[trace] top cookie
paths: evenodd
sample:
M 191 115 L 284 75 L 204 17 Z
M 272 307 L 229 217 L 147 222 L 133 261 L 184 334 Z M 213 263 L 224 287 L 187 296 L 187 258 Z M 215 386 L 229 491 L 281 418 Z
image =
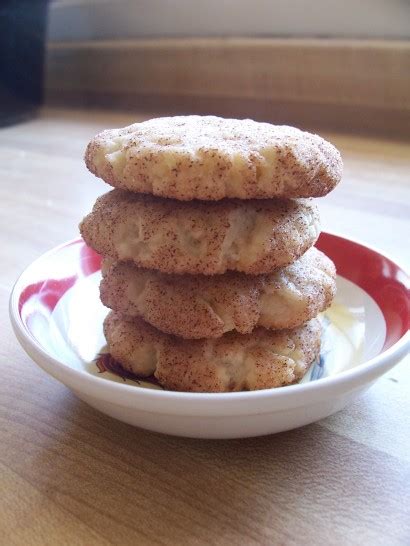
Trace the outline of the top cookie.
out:
M 287 198 L 324 196 L 334 188 L 341 178 L 342 170 L 342 161 L 339 153 L 335 147 L 320 137 L 289 126 L 279 126 L 247 120 L 226 119 L 212 116 L 193 116 L 155 118 L 123 128 L 103 131 L 91 140 L 86 150 L 85 161 L 89 170 L 112 186 L 136 192 L 183 200 L 219 200 L 227 197 L 245 199 L 283 197 Z

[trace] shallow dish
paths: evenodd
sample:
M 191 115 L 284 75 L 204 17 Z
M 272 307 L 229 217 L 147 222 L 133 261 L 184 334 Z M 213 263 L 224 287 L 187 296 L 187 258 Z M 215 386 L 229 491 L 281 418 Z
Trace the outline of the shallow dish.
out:
M 322 233 L 317 246 L 335 262 L 338 272 L 338 294 L 333 306 L 322 316 L 323 340 L 320 360 L 314 363 L 301 383 L 281 388 L 250 392 L 215 394 L 181 393 L 162 390 L 151 384 L 123 377 L 96 364 L 96 358 L 105 350 L 101 324 L 107 311 L 99 301 L 100 257 L 80 239 L 66 243 L 46 253 L 27 268 L 15 284 L 10 301 L 10 316 L 16 336 L 24 349 L 39 366 L 75 392 L 79 398 L 110 416 L 136 426 L 163 433 L 200 438 L 235 438 L 262 435 L 292 429 L 321 419 L 343 408 L 406 355 L 410 347 L 409 276 L 396 264 L 378 251 L 336 235 Z

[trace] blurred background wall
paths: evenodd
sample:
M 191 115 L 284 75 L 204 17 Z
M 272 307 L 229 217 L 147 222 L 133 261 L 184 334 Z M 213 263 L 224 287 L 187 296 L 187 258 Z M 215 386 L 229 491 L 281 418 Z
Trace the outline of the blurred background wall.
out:
M 410 36 L 410 0 L 203 0 L 54 0 L 51 5 L 49 25 L 49 38 L 54 41 L 91 40 L 126 38 L 188 36 L 279 36 L 377 38 L 403 39 Z
M 125 110 L 147 110 L 162 114 L 185 113 L 213 114 L 236 117 L 248 117 L 279 123 L 293 124 L 311 129 L 332 128 L 345 131 L 375 132 L 409 137 L 410 114 L 410 0 L 153 0 L 53 0 L 49 7 L 46 83 L 46 100 L 50 105 Z

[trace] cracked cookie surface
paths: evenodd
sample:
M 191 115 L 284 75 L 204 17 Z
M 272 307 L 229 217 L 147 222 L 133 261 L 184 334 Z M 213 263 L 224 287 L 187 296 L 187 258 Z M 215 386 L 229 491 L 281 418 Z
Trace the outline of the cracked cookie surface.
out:
M 104 322 L 104 331 L 110 353 L 127 370 L 143 377 L 154 375 L 163 387 L 171 390 L 193 392 L 229 392 L 245 390 L 254 390 L 279 387 L 291 384 L 301 379 L 320 352 L 321 325 L 317 319 L 313 319 L 303 326 L 292 330 L 271 331 L 263 328 L 257 328 L 249 336 L 231 332 L 218 339 L 206 340 L 185 340 L 159 332 L 140 318 L 133 319 L 125 318 L 111 311 Z
M 214 276 L 165 274 L 140 268 L 129 262 L 103 262 L 103 277 L 100 287 L 101 299 L 104 305 L 122 314 L 132 317 L 140 317 L 163 332 L 189 339 L 204 338 L 216 338 L 233 329 L 245 335 L 259 325 L 269 329 L 294 328 L 311 319 L 330 305 L 336 291 L 336 272 L 333 262 L 316 248 L 311 248 L 294 263 L 271 274 L 251 276 L 233 272 Z
M 314 244 L 319 234 L 319 215 L 316 207 L 310 200 L 227 200 L 211 203 L 203 203 L 198 201 L 184 202 L 131 193 L 116 189 L 98 198 L 92 212 L 80 223 L 80 231 L 86 243 L 99 253 L 120 261 L 132 261 L 138 266 L 168 273 L 219 274 L 230 270 L 253 274 L 267 273 L 292 263 Z
M 85 155 L 85 161 L 89 170 L 112 186 L 137 192 L 182 200 L 219 200 L 227 197 L 244 199 L 280 197 L 284 198 L 319 197 L 327 194 L 338 184 L 342 174 L 342 161 L 338 150 L 330 143 L 318 136 L 289 126 L 279 126 L 248 120 L 225 119 L 213 116 L 192 116 L 156 118 L 119 129 L 109 129 L 95 136 L 88 145 Z

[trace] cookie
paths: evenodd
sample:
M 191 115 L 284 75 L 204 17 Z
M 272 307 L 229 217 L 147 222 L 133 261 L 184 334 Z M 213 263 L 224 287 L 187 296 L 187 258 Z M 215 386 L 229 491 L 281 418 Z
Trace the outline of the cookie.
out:
M 236 200 L 207 203 L 198 201 L 184 202 L 141 195 L 119 190 L 114 190 L 97 199 L 93 210 L 80 225 L 80 231 L 87 244 L 100 254 L 122 261 L 132 261 L 138 266 L 158 270 L 166 273 L 217 274 L 232 270 L 253 274 L 269 273 L 278 268 L 292 263 L 314 244 L 319 234 L 319 220 L 317 208 L 312 202 L 304 200 L 259 200 L 243 201 Z
M 320 322 L 316 319 L 311 320 L 305 326 L 290 330 L 273 331 L 262 328 L 255 329 L 252 334 L 242 335 L 235 332 L 227 333 L 221 338 L 210 340 L 185 340 L 159 332 L 141 319 L 127 319 L 111 311 L 104 323 L 104 331 L 110 353 L 127 370 L 143 377 L 154 375 L 162 386 L 170 390 L 198 392 L 226 392 L 272 388 L 291 384 L 301 379 L 310 365 L 319 354 L 321 330 Z
M 227 197 L 241 199 L 315 197 L 324 196 L 334 188 L 340 180 L 342 172 L 342 161 L 339 153 L 333 145 L 316 135 L 289 126 L 279 126 L 247 120 L 226 119 L 212 116 L 192 116 L 160 117 L 119 129 L 106 130 L 94 137 L 88 145 L 85 155 L 85 162 L 90 171 L 114 187 L 181 200 L 219 200 Z
M 101 300 L 104 305 L 122 314 L 132 317 L 140 317 L 161 331 L 188 339 L 205 338 L 217 338 L 233 329 L 245 335 L 259 325 L 269 329 L 287 329 L 296 327 L 311 319 L 330 305 L 336 292 L 336 272 L 333 262 L 316 248 L 311 248 L 296 262 L 272 274 L 252 276 L 232 272 L 214 276 L 192 275 L 172 275 L 139 268 L 129 262 L 119 262 L 109 265 L 105 259 L 102 266 L 105 271 L 100 287 Z

